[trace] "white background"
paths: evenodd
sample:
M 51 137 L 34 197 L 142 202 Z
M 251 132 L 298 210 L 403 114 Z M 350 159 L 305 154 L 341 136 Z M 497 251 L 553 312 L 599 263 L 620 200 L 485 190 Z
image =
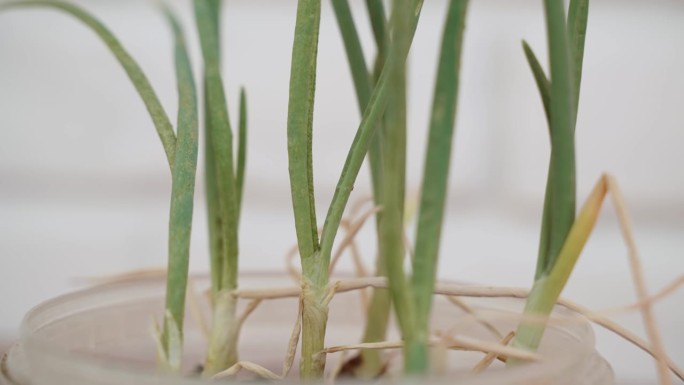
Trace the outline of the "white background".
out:
M 33 304 L 77 287 L 76 279 L 164 265 L 170 182 L 164 155 L 146 111 L 122 70 L 94 34 L 72 19 L 53 11 L 33 10 L 0 14 L 0 339 L 13 339 L 22 316 Z M 443 278 L 507 286 L 529 286 L 533 272 L 549 149 L 543 109 L 520 47 L 521 38 L 527 39 L 545 64 L 546 54 L 542 2 L 529 0 L 473 0 L 469 10 L 449 204 L 439 274 Z M 603 171 L 614 174 L 621 184 L 634 220 L 649 286 L 653 292 L 684 272 L 684 172 L 684 70 L 684 3 L 676 0 L 594 0 L 591 5 L 577 136 L 579 202 L 583 199 Z M 249 102 L 249 147 L 245 203 L 241 233 L 241 270 L 283 269 L 283 255 L 295 240 L 287 173 L 286 134 L 287 90 L 295 1 L 230 1 L 224 10 L 224 74 L 233 122 L 239 86 L 246 85 Z M 343 47 L 329 3 L 325 0 L 322 19 L 314 135 L 314 158 L 319 220 L 323 218 L 359 118 Z M 145 70 L 172 118 L 175 114 L 175 89 L 169 31 L 152 1 L 79 1 L 113 30 Z M 626 253 L 609 203 L 563 295 L 597 310 L 635 301 Z M 427 0 L 412 52 L 410 86 L 409 190 L 415 192 L 419 185 L 438 44 L 446 1 Z M 655 383 L 654 364 L 641 352 L 606 332 L 597 331 L 597 347 L 612 363 L 622 383 Z M 657 305 L 657 316 L 669 353 L 680 366 L 684 365 L 683 291 Z M 192 251 L 192 271 L 207 270 L 206 216 L 200 177 Z M 194 59 L 200 58 L 189 1 L 173 2 L 184 20 Z M 373 42 L 361 0 L 351 0 L 368 57 L 373 53 Z M 614 319 L 643 336 L 639 314 L 625 314 Z M 368 194 L 368 175 L 364 166 L 351 200 Z M 361 235 L 369 261 L 374 249 L 371 232 Z

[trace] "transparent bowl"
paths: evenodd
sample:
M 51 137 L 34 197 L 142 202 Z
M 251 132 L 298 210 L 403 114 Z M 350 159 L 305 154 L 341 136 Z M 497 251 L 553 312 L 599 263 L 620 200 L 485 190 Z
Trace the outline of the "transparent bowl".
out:
M 0 383 L 23 385 L 109 385 L 133 384 L 196 385 L 207 381 L 191 375 L 174 377 L 157 371 L 155 345 L 152 336 L 152 321 L 161 319 L 164 301 L 164 279 L 160 277 L 103 285 L 53 299 L 38 306 L 29 312 L 22 323 L 20 341 L 4 358 Z M 482 353 L 449 351 L 446 356 L 448 375 L 420 381 L 429 384 L 445 383 L 465 385 L 488 384 L 515 385 L 529 384 L 570 385 L 609 385 L 614 383 L 612 369 L 594 349 L 594 335 L 589 322 L 564 308 L 557 306 L 552 317 L 566 322 L 551 322 L 545 334 L 539 352 L 543 357 L 542 361 L 506 369 L 498 362 L 477 376 L 471 375 L 471 368 L 483 357 Z M 293 298 L 264 301 L 247 320 L 240 337 L 239 348 L 241 360 L 252 361 L 279 373 L 286 353 L 287 343 L 297 316 L 298 299 Z M 364 316 L 359 292 L 337 294 L 331 303 L 325 346 L 357 343 L 363 330 Z M 436 296 L 432 319 L 432 330 L 444 332 L 450 329 L 459 335 L 496 341 L 494 334 L 472 317 L 450 303 L 443 296 Z M 469 303 L 501 331 L 514 330 L 524 301 L 513 299 L 478 299 Z M 197 318 L 188 312 L 185 327 L 184 371 L 191 374 L 203 361 L 206 342 Z M 242 277 L 240 284 L 242 288 L 294 286 L 293 280 L 281 275 L 261 275 Z M 192 278 L 197 293 L 204 293 L 209 283 L 205 276 Z M 205 294 L 196 294 L 196 298 L 205 317 L 209 312 Z M 341 356 L 337 353 L 328 355 L 328 367 L 334 367 Z M 297 384 L 296 363 L 286 383 Z M 396 354 L 389 365 L 398 370 L 401 360 Z M 397 330 L 392 326 L 387 339 L 398 340 Z

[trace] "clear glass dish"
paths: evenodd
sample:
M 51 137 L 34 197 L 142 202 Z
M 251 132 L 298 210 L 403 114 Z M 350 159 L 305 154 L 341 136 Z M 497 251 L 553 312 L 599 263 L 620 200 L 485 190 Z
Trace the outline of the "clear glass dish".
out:
M 0 383 L 23 385 L 113 385 L 130 384 L 199 385 L 207 382 L 192 375 L 180 378 L 157 372 L 155 343 L 152 337 L 152 320 L 160 320 L 163 312 L 164 278 L 158 277 L 103 285 L 53 299 L 38 306 L 28 313 L 23 322 L 20 341 L 4 359 Z M 538 384 L 561 385 L 609 385 L 614 383 L 612 369 L 594 349 L 594 334 L 588 321 L 559 306 L 552 315 L 567 322 L 552 322 L 546 332 L 539 352 L 544 357 L 542 361 L 504 370 L 502 363 L 496 363 L 478 376 L 471 376 L 471 368 L 483 357 L 483 353 L 450 351 L 445 357 L 449 375 L 420 381 L 429 384 L 446 383 L 464 385 L 494 384 L 507 385 Z M 246 322 L 240 337 L 239 350 L 241 359 L 254 362 L 279 373 L 285 354 L 288 340 L 297 316 L 298 299 L 294 298 L 263 301 Z M 325 346 L 357 343 L 363 331 L 364 319 L 359 291 L 337 294 L 331 303 Z M 496 341 L 495 335 L 473 317 L 456 307 L 441 296 L 436 296 L 432 319 L 433 330 L 444 332 L 451 330 L 459 335 Z M 515 328 L 523 301 L 515 299 L 479 299 L 468 302 L 499 329 L 505 333 Z M 197 319 L 188 312 L 185 328 L 184 371 L 190 374 L 202 363 L 206 342 Z M 295 284 L 289 277 L 261 274 L 242 277 L 241 288 L 257 288 L 291 286 Z M 197 293 L 204 293 L 209 281 L 202 276 L 192 279 Z M 209 312 L 205 294 L 196 294 L 197 301 L 206 319 Z M 337 353 L 328 355 L 328 368 L 334 367 L 341 356 Z M 285 383 L 296 384 L 296 364 Z M 390 363 L 397 371 L 401 360 L 396 354 Z M 393 327 L 387 339 L 398 340 L 398 334 Z

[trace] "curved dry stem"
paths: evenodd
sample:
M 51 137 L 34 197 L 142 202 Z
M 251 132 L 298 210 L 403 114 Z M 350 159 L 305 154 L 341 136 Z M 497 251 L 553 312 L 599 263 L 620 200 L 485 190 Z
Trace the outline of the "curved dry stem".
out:
M 355 240 L 360 230 L 364 227 L 368 220 L 382 210 L 382 208 L 374 205 L 358 216 L 358 212 L 362 206 L 358 203 L 364 204 L 369 202 L 373 203 L 372 199 L 357 200 L 357 206 L 350 210 L 350 216 L 356 219 L 351 223 L 344 220 L 340 223 L 345 230 L 346 234 L 331 262 L 330 271 L 330 275 L 332 276 L 337 263 L 341 257 L 344 250 L 348 247 L 353 261 L 356 277 L 365 277 L 369 276 L 368 270 L 363 262 L 362 256 Z M 368 295 L 367 290 L 360 290 L 363 314 L 367 316 L 367 310 L 370 302 Z
M 536 353 L 514 347 L 503 345 L 499 343 L 479 340 L 462 336 L 458 337 L 444 336 L 445 340 L 452 346 L 460 346 L 456 350 L 477 351 L 485 353 L 496 353 L 497 355 L 530 361 L 536 361 L 541 359 L 541 356 Z
M 438 283 L 435 287 L 434 293 L 440 295 L 446 295 L 470 297 L 496 298 L 500 297 L 519 298 L 526 298 L 530 290 L 521 288 L 488 286 L 466 285 L 450 283 Z M 297 286 L 276 288 L 264 289 L 239 289 L 232 292 L 238 298 L 256 299 L 257 298 L 268 299 L 287 298 L 298 297 L 301 292 L 301 287 Z M 386 277 L 366 277 L 341 280 L 337 280 L 328 286 L 338 284 L 337 292 L 340 293 L 367 288 L 374 288 L 387 289 L 388 286 Z
M 502 357 L 496 353 L 490 352 L 479 362 L 475 365 L 471 371 L 474 375 L 480 373 L 489 367 L 496 359 Z M 508 345 L 515 335 L 515 331 L 511 331 L 505 336 L 500 340 L 500 344 L 504 346 L 508 346 Z
M 369 275 L 368 271 L 363 262 L 357 245 L 355 239 L 359 232 L 363 227 L 369 218 L 379 212 L 380 208 L 376 207 L 372 207 L 362 214 L 359 219 L 352 222 L 343 219 L 340 226 L 345 230 L 346 234 L 337 249 L 331 261 L 329 269 L 329 275 L 332 276 L 335 269 L 345 250 L 349 248 L 354 266 L 356 277 L 365 277 Z M 361 290 L 360 292 L 362 310 L 362 314 L 366 314 L 369 302 L 368 294 L 366 290 Z
M 364 212 L 360 217 L 360 218 L 354 221 L 343 221 L 342 225 L 346 231 L 346 235 L 342 240 L 331 260 L 329 271 L 332 272 L 336 266 L 346 248 L 351 245 L 358 234 L 365 224 L 372 216 L 381 211 L 381 208 L 377 207 L 372 207 Z
M 504 337 L 502 333 L 492 324 L 482 317 L 473 309 L 459 298 L 454 296 L 446 296 L 447 300 L 454 305 L 473 317 L 473 318 L 485 328 L 490 331 L 493 335 L 500 339 Z M 450 335 L 456 332 L 452 329 L 446 334 Z
M 609 319 L 594 312 L 580 305 L 567 301 L 563 301 L 562 304 L 568 308 L 581 314 L 594 323 L 612 332 L 638 347 L 655 359 L 658 359 L 658 356 L 652 347 L 644 340 L 638 336 Z M 678 377 L 684 382 L 684 371 L 666 355 L 660 358 L 665 361 L 667 367 Z
M 356 242 L 352 241 L 350 245 L 350 252 L 355 268 L 355 273 L 357 277 L 365 277 L 369 275 L 367 269 L 363 263 L 360 251 Z M 361 301 L 361 305 L 363 310 L 363 314 L 367 316 L 367 310 L 370 305 L 370 301 L 368 293 L 368 290 L 361 290 L 360 293 Z
M 255 299 L 249 302 L 249 303 L 243 312 L 243 313 L 238 319 L 238 329 L 239 331 L 242 327 L 247 318 L 249 317 L 262 301 L 261 299 Z
M 647 302 L 653 304 L 662 300 L 672 294 L 683 286 L 684 286 L 684 275 L 682 275 L 665 286 L 655 294 L 649 297 L 641 299 L 633 303 L 613 308 L 611 308 L 599 311 L 598 313 L 605 316 L 616 315 L 638 310 L 644 306 Z
M 451 337 L 447 336 L 441 341 L 436 339 L 429 342 L 429 346 L 438 346 L 445 343 L 447 348 L 451 350 L 473 351 L 487 353 L 495 353 L 503 356 L 530 361 L 536 361 L 542 359 L 538 354 L 524 350 L 486 341 L 463 337 Z M 404 341 L 383 341 L 381 342 L 363 343 L 328 347 L 322 352 L 329 353 L 333 353 L 351 350 L 368 349 L 399 349 L 404 347 Z
M 404 345 L 402 341 L 383 341 L 381 342 L 364 343 L 345 345 L 341 345 L 337 346 L 329 347 L 324 350 L 325 353 L 335 353 L 343 351 L 365 349 L 396 349 L 403 348 Z
M 367 268 L 363 262 L 361 252 L 356 241 L 352 241 L 349 246 L 350 252 L 351 257 L 352 255 L 352 260 L 354 264 L 355 272 L 356 277 L 366 277 L 370 275 Z
M 364 206 L 368 204 L 372 204 L 375 202 L 374 199 L 373 195 L 366 195 L 359 198 L 349 205 L 348 209 L 350 218 L 351 217 L 356 217 L 358 213 Z
M 260 378 L 270 380 L 282 380 L 285 376 L 277 374 L 262 366 L 248 361 L 240 361 L 227 369 L 214 375 L 211 379 L 216 380 L 231 377 L 239 373 L 243 369 L 248 371 L 259 376 Z
M 623 237 L 628 249 L 628 253 L 633 281 L 635 285 L 638 299 L 642 301 L 649 297 L 648 291 L 646 285 L 642 266 L 632 229 L 631 221 L 628 214 L 624 198 L 616 181 L 611 175 L 606 175 L 606 182 L 608 186 L 608 190 L 613 202 L 618 218 Z M 667 363 L 667 357 L 659 330 L 656 324 L 655 317 L 653 313 L 651 301 L 644 301 L 640 309 L 647 334 L 651 342 L 655 355 L 661 385 L 672 385 L 672 379 L 668 372 Z

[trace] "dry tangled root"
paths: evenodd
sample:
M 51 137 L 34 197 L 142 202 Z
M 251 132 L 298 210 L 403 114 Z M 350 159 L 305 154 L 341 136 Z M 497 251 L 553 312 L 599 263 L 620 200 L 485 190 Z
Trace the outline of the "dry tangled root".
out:
M 600 182 L 605 184 L 616 209 L 627 248 L 633 281 L 637 290 L 638 302 L 597 312 L 565 299 L 559 299 L 559 304 L 585 317 L 592 322 L 616 334 L 653 357 L 658 365 L 660 384 L 671 384 L 670 371 L 684 381 L 684 372 L 668 356 L 664 350 L 652 312 L 652 306 L 684 285 L 684 275 L 667 284 L 656 294 L 649 296 L 645 286 L 642 268 L 626 207 L 615 180 L 609 176 L 603 176 Z M 499 339 L 499 343 L 494 343 L 453 336 L 455 330 L 451 330 L 432 340 L 430 344 L 442 350 L 457 349 L 483 352 L 486 356 L 471 370 L 476 373 L 482 372 L 495 360 L 505 360 L 510 357 L 527 360 L 538 360 L 537 355 L 508 346 L 514 335 L 512 331 L 505 335 L 497 329 L 482 315 L 462 301 L 461 297 L 496 297 L 527 298 L 528 289 L 485 286 L 461 285 L 446 283 L 438 283 L 434 291 L 436 295 L 444 295 L 453 304 L 471 316 Z M 252 300 L 238 321 L 243 324 L 247 318 L 262 301 L 283 298 L 300 297 L 300 305 L 297 318 L 289 342 L 281 373 L 277 374 L 255 363 L 242 361 L 215 376 L 216 379 L 233 376 L 243 369 L 265 379 L 274 380 L 285 379 L 292 367 L 301 332 L 302 314 L 302 286 L 298 284 L 290 287 L 250 290 L 236 290 L 232 294 L 240 299 Z M 365 288 L 386 289 L 388 284 L 384 277 L 369 277 L 355 242 L 355 237 L 369 218 L 380 209 L 373 207 L 359 214 L 360 208 L 370 200 L 365 200 L 353 207 L 354 217 L 343 220 L 342 227 L 346 232 L 333 257 L 330 270 L 331 274 L 345 251 L 350 250 L 357 278 L 337 281 L 330 283 L 328 301 L 337 293 L 352 291 L 360 291 L 364 310 L 368 303 Z M 349 372 L 351 366 L 358 365 L 359 356 L 348 357 L 350 351 L 365 349 L 399 349 L 404 345 L 399 340 L 328 347 L 319 354 L 325 355 L 340 352 L 341 358 L 329 373 L 327 380 L 330 384 L 341 374 Z M 641 312 L 650 342 L 646 341 L 612 321 L 607 317 L 636 310 Z M 117 281 L 125 281 L 162 275 L 166 272 L 160 268 L 133 272 L 97 280 L 98 283 Z M 196 320 L 202 331 L 207 335 L 207 324 L 198 304 L 195 291 L 190 280 L 188 290 L 190 313 Z M 579 322 L 579 317 L 555 317 L 550 320 L 545 317 L 525 316 L 521 318 L 526 322 L 554 323 Z M 300 282 L 301 274 L 293 262 L 297 250 L 295 246 L 286 256 L 287 270 L 294 279 Z

